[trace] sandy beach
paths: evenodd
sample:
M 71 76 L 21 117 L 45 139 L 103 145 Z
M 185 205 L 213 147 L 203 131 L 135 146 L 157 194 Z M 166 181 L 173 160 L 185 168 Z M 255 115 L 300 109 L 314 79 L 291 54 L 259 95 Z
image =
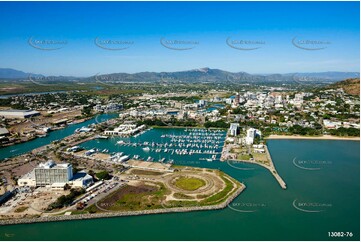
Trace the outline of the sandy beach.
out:
M 301 139 L 320 140 L 347 140 L 356 141 L 360 141 L 360 137 L 341 137 L 328 135 L 318 136 L 308 136 L 290 135 L 271 135 L 265 139 Z

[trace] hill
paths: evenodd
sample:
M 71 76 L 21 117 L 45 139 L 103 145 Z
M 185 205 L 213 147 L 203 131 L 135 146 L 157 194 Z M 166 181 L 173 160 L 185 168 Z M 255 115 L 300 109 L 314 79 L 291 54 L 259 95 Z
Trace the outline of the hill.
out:
M 342 88 L 347 94 L 360 96 L 360 78 L 350 78 L 352 79 L 347 79 L 343 81 L 338 82 L 331 85 L 329 86 L 332 88 Z
M 86 82 L 124 82 L 141 83 L 145 82 L 149 83 L 156 82 L 179 83 L 258 83 L 275 82 L 290 83 L 294 82 L 300 84 L 310 84 L 314 82 L 322 82 L 326 84 L 332 83 L 350 78 L 359 78 L 359 72 L 317 72 L 311 73 L 263 74 L 252 74 L 245 72 L 231 72 L 218 69 L 213 69 L 207 67 L 197 69 L 172 72 L 140 72 L 131 74 L 127 73 L 97 74 L 89 77 L 55 76 L 48 77 L 38 74 L 27 73 L 20 71 L 7 68 L 0 68 L 0 79 L 7 80 L 17 80 L 28 79 L 30 75 L 33 77 L 41 77 L 36 80 L 49 82 L 56 81 L 72 81 L 76 80 Z

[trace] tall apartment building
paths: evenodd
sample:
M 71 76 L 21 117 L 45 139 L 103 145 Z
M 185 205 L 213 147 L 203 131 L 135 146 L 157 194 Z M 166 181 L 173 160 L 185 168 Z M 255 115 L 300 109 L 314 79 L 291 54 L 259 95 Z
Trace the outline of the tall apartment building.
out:
M 57 164 L 56 165 L 54 161 L 48 161 L 48 162 L 40 164 L 39 165 L 39 166 L 34 169 L 36 184 L 36 186 L 42 186 L 51 185 L 54 183 L 66 183 L 70 181 L 72 179 L 73 175 L 72 169 L 72 165 L 68 163 L 61 164 Z

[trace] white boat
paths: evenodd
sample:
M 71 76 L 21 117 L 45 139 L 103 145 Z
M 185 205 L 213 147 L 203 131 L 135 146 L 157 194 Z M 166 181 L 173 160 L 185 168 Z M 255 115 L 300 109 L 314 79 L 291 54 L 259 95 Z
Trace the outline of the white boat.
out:
M 123 162 L 129 160 L 129 156 L 125 155 L 121 157 L 118 159 L 118 162 Z
M 147 152 L 151 151 L 150 150 L 150 148 L 148 147 L 144 147 L 143 150 Z
M 106 136 L 97 135 L 95 138 L 98 139 L 107 139 L 110 137 Z

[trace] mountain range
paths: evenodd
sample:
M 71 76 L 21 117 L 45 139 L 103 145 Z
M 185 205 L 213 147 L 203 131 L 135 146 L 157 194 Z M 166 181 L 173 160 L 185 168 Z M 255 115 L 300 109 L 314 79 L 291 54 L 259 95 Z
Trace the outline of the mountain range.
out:
M 29 77 L 38 77 L 38 79 L 61 81 L 82 81 L 115 82 L 170 82 L 168 83 L 174 82 L 197 83 L 201 82 L 216 83 L 230 83 L 235 82 L 239 83 L 244 82 L 262 82 L 266 81 L 283 82 L 293 81 L 312 82 L 335 82 L 351 78 L 359 78 L 360 74 L 359 72 L 339 72 L 331 71 L 327 72 L 301 73 L 271 74 L 252 74 L 245 72 L 230 72 L 218 69 L 212 69 L 207 67 L 203 68 L 184 71 L 170 72 L 141 72 L 132 74 L 126 73 L 97 74 L 93 76 L 87 77 L 59 76 L 52 76 L 52 78 L 45 78 L 46 75 L 29 73 L 9 68 L 0 68 L 0 80 L 20 80 L 29 79 Z

